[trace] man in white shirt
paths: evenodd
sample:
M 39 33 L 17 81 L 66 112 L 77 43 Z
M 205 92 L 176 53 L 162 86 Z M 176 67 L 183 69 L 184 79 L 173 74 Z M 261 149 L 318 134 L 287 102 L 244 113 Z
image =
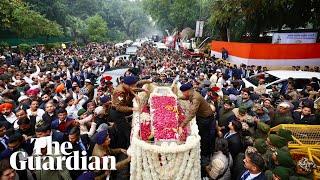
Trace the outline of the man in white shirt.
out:
M 39 108 L 39 102 L 37 100 L 33 100 L 35 101 L 32 101 L 29 109 L 27 109 L 27 114 L 30 119 L 32 118 L 30 117 L 35 117 L 36 121 L 37 122 L 42 119 L 42 117 L 45 113 L 45 111 L 44 110 Z
M 78 102 L 82 100 L 80 99 L 73 99 L 73 97 L 68 97 L 65 101 L 65 102 L 67 105 L 67 107 L 65 108 L 67 112 L 69 118 L 76 119 L 78 118 L 78 115 L 77 114 L 80 109 L 82 109 L 82 105 Z

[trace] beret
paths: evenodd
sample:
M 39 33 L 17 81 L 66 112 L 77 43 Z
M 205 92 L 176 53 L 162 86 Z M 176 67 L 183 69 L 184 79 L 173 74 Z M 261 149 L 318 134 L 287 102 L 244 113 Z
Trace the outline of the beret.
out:
M 268 137 L 272 145 L 278 148 L 281 148 L 287 145 L 287 140 L 284 138 L 280 136 L 274 134 L 270 134 Z
M 293 141 L 292 134 L 293 133 L 289 130 L 285 129 L 279 129 L 277 133 L 277 135 L 278 135 L 284 138 L 288 141 Z
M 289 179 L 290 175 L 290 169 L 285 167 L 279 166 L 277 167 L 272 170 L 273 174 L 274 174 L 282 179 Z
M 108 135 L 108 130 L 103 130 L 105 131 L 99 131 L 101 132 L 97 133 L 96 140 L 97 144 L 99 145 L 103 144 L 106 138 L 109 134 Z
M 239 110 L 239 113 L 243 114 L 247 113 L 247 109 L 243 106 L 240 106 L 238 110 Z
M 279 165 L 284 167 L 291 168 L 295 166 L 295 163 L 292 158 L 290 152 L 285 150 L 279 149 L 276 152 L 277 162 L 278 160 Z
M 109 96 L 104 96 L 100 97 L 101 104 L 102 103 L 106 103 L 111 100 Z
M 231 107 L 233 104 L 233 103 L 230 99 L 228 95 L 228 98 L 224 98 L 223 101 L 224 104 L 229 104 Z
M 132 85 L 136 83 L 138 80 L 138 78 L 134 76 L 127 76 L 123 78 L 123 82 L 128 85 Z
M 257 138 L 259 139 L 256 139 L 254 143 L 254 147 L 258 150 L 259 153 L 264 154 L 265 154 L 266 150 L 267 152 L 268 147 L 266 143 L 266 140 L 261 138 Z
M 181 84 L 180 90 L 183 92 L 189 90 L 193 87 L 191 83 L 189 82 L 187 83 L 186 83 L 182 85 Z
M 86 110 L 82 108 L 79 110 L 78 109 L 77 115 L 80 116 L 86 112 Z

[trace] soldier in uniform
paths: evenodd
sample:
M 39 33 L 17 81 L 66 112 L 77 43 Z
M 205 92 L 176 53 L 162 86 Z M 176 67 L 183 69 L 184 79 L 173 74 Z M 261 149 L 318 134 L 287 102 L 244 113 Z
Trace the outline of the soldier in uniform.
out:
M 182 92 L 185 98 L 191 102 L 191 104 L 189 116 L 186 120 L 179 125 L 179 130 L 181 133 L 181 128 L 185 126 L 195 117 L 196 117 L 196 122 L 198 126 L 199 130 L 199 134 L 201 138 L 200 145 L 201 143 L 201 156 L 204 157 L 208 157 L 212 153 L 214 137 L 214 133 L 212 132 L 215 128 L 214 119 L 214 112 L 207 101 L 203 98 L 203 96 L 192 88 L 193 87 L 191 83 L 186 83 L 181 86 L 180 89 Z
M 134 76 L 127 76 L 123 78 L 123 83 L 119 84 L 114 90 L 112 96 L 112 104 L 110 110 L 110 118 L 114 121 L 115 125 L 116 133 L 116 147 L 118 148 L 122 148 L 126 149 L 129 147 L 130 143 L 130 139 L 131 125 L 128 121 L 128 117 L 130 117 L 131 116 L 133 111 L 138 111 L 139 109 L 133 107 L 133 103 L 132 101 L 135 97 L 135 93 L 134 93 L 138 88 L 135 87 L 148 83 L 152 82 L 148 80 L 144 80 L 138 81 L 138 78 Z

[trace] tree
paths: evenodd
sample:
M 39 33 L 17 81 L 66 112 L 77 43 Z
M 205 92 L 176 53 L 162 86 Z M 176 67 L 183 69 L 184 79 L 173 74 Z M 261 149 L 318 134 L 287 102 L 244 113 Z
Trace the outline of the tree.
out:
M 136 38 L 147 31 L 147 30 L 151 25 L 149 18 L 142 7 L 141 2 L 137 1 L 107 1 L 109 2 L 104 2 L 102 10 L 98 13 L 108 22 L 108 28 L 113 30 L 109 33 L 111 39 L 116 40 L 114 39 L 123 40 L 129 38 Z M 117 11 L 114 10 L 117 9 Z
M 200 13 L 201 11 L 201 5 L 198 0 L 144 0 L 143 3 L 145 10 L 151 15 L 152 19 L 156 22 L 158 26 L 164 30 L 167 29 L 172 30 L 176 29 L 181 30 L 187 27 L 195 27 L 196 20 L 202 18 Z
M 3 30 L 9 29 L 12 27 L 13 23 L 13 13 L 16 8 L 23 6 L 23 3 L 19 0 L 2 0 L 0 4 L 0 29 Z
M 300 0 L 227 0 L 220 0 L 218 1 L 213 1 L 212 6 L 211 15 L 209 19 L 210 24 L 214 32 L 218 33 L 218 39 L 227 40 L 233 37 L 235 38 L 232 40 L 240 41 L 244 36 L 250 38 L 246 40 L 257 42 L 260 38 L 260 34 L 266 31 L 273 30 L 279 30 L 286 28 L 294 29 L 300 27 L 306 27 L 311 22 L 314 26 L 320 20 L 316 18 L 319 13 L 314 13 L 320 9 L 315 4 L 319 4 L 319 0 L 302 1 Z
M 88 36 L 89 41 L 97 42 L 101 42 L 106 40 L 107 30 L 107 24 L 104 20 L 100 15 L 96 14 L 95 16 L 90 17 L 86 19 L 87 29 L 86 31 Z
M 65 34 L 77 40 L 86 39 L 87 34 L 83 32 L 85 28 L 86 24 L 85 20 L 90 17 L 99 14 L 107 23 L 108 29 L 114 30 L 108 34 L 116 37 L 109 37 L 114 40 L 121 40 L 129 38 L 136 38 L 146 31 L 151 26 L 150 24 L 148 15 L 144 11 L 140 1 L 135 1 L 123 0 L 119 1 L 113 0 L 57 0 L 23 0 L 23 2 L 20 0 L 3 0 L 5 9 L 0 14 L 8 14 L 7 11 L 12 12 L 16 7 L 10 4 L 14 2 L 18 2 L 22 4 L 28 4 L 28 7 L 32 10 L 39 13 L 49 20 L 54 21 L 61 26 Z M 4 23 L 7 18 L 3 18 L 3 22 L 0 26 L 7 25 Z M 2 5 L 0 2 L 0 7 L 2 10 Z
M 80 19 L 80 18 L 73 16 L 69 15 L 66 17 L 66 21 L 68 25 L 69 26 L 67 28 L 68 32 L 67 34 L 71 37 L 75 39 L 76 41 L 81 40 L 79 41 L 84 41 L 86 37 L 86 30 L 87 26 L 85 21 Z
M 168 29 L 172 30 L 175 28 L 174 23 L 169 17 L 170 9 L 172 2 L 171 0 L 143 0 L 143 5 L 144 9 L 148 12 L 157 25 L 164 30 L 164 29 Z
M 24 38 L 29 38 L 39 36 L 47 36 L 45 37 L 54 36 L 58 36 L 62 34 L 61 28 L 56 22 L 48 20 L 42 15 L 39 12 L 31 10 L 25 3 L 19 0 L 3 0 L 0 4 L 1 26 L 0 24 L 2 30 L 9 30 Z
M 47 19 L 42 15 L 35 11 L 31 10 L 26 6 L 20 6 L 13 11 L 13 15 L 14 25 L 12 28 L 14 32 L 15 32 L 22 37 L 27 38 L 35 37 L 40 36 L 47 36 L 45 37 L 54 36 L 58 36 L 62 35 L 61 26 L 56 23 Z
M 230 34 L 231 28 L 234 23 L 237 19 L 240 19 L 240 11 L 241 13 L 240 6 L 240 0 L 227 0 L 223 1 L 214 1 L 212 5 L 212 13 L 209 19 L 209 23 L 211 28 L 217 30 L 215 31 L 219 33 L 220 40 L 221 39 L 225 41 L 230 40 Z
M 313 8 L 311 10 L 312 14 L 310 19 L 310 23 L 311 23 L 313 28 L 316 29 L 318 29 L 319 35 L 320 33 L 319 31 L 320 27 L 320 8 L 319 3 L 320 5 L 320 0 L 312 0 L 312 6 Z M 320 39 L 320 36 L 318 36 L 319 38 L 317 39 Z
M 30 7 L 30 9 L 38 12 L 43 15 L 48 19 L 52 21 L 56 21 L 59 24 L 64 28 L 66 25 L 66 18 L 69 13 L 69 8 L 67 2 L 67 0 L 40 0 L 42 1 L 36 0 L 24 0 Z

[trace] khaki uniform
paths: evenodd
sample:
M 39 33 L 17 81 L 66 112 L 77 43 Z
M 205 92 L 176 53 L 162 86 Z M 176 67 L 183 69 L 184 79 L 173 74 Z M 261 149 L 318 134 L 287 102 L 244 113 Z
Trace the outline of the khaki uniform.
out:
M 189 111 L 189 116 L 184 123 L 185 124 L 189 122 L 195 117 L 196 117 L 196 122 L 198 126 L 199 132 L 199 134 L 201 138 L 200 142 L 201 154 L 202 157 L 209 157 L 212 152 L 213 144 L 215 137 L 214 138 L 215 133 L 215 129 L 214 112 L 207 101 L 197 92 L 191 89 L 191 93 L 189 99 L 191 103 L 190 112 Z
M 126 90 L 123 86 L 125 85 L 121 84 L 114 89 L 112 97 L 112 104 L 109 112 L 110 118 L 114 121 L 116 130 L 116 138 L 115 136 L 116 147 L 127 149 L 129 147 L 130 143 L 131 124 L 128 120 L 128 118 L 132 114 L 133 104 L 133 100 L 135 96 L 134 91 L 130 89 L 131 90 Z M 138 82 L 137 83 L 137 87 L 138 86 L 151 82 L 147 80 L 143 80 Z
M 192 120 L 195 116 L 205 118 L 209 117 L 214 115 L 214 112 L 210 106 L 210 105 L 201 95 L 201 94 L 195 91 L 193 91 L 189 99 L 189 100 L 191 103 L 191 105 L 189 115 L 188 122 Z
M 118 111 L 126 113 L 132 113 L 133 102 L 132 101 L 134 98 L 135 97 L 134 92 L 133 90 L 127 91 L 124 88 L 122 84 L 120 84 L 113 90 L 112 99 L 112 107 L 113 107 Z M 150 81 L 146 80 L 142 80 L 137 82 L 137 86 L 140 86 L 147 83 L 150 83 Z
M 120 149 L 120 148 L 113 149 L 109 148 L 105 148 L 100 145 L 96 144 L 94 147 L 92 154 L 94 156 L 96 156 L 102 158 L 106 156 L 115 156 L 121 153 L 122 153 Z M 117 171 L 120 171 L 128 167 L 129 163 L 130 163 L 130 159 L 128 158 L 125 159 L 120 161 L 116 163 L 116 167 Z M 105 175 L 103 170 L 99 171 L 95 171 L 96 176 L 95 179 L 96 180 L 102 180 L 106 179 L 106 175 Z M 112 175 L 114 175 L 113 173 Z
M 113 107 L 118 111 L 126 113 L 128 113 L 132 112 L 132 109 L 133 105 L 132 101 L 134 98 L 135 97 L 132 91 L 129 91 L 129 92 L 125 90 L 122 84 L 120 84 L 114 89 L 112 97 L 112 107 Z

